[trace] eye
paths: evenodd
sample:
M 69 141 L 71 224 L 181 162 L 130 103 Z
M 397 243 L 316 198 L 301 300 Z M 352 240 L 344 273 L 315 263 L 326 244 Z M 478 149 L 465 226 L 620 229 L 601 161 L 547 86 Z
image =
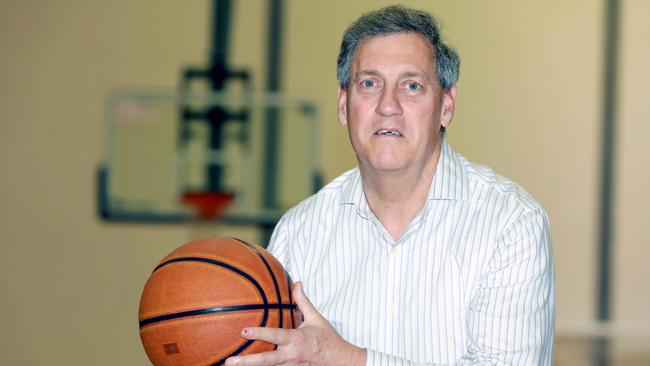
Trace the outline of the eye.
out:
M 419 83 L 415 82 L 408 82 L 406 85 L 406 89 L 410 91 L 416 91 L 422 89 L 422 87 Z
M 376 82 L 374 80 L 370 80 L 371 79 L 367 80 L 363 80 L 361 84 L 363 88 L 371 88 L 375 86 L 376 86 Z

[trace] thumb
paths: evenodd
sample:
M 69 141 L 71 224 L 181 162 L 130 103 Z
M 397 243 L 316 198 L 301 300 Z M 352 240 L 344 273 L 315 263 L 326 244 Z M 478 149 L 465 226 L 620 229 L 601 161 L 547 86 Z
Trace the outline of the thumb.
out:
M 321 316 L 307 297 L 303 290 L 303 286 L 302 282 L 296 282 L 293 289 L 292 293 L 296 303 L 299 309 L 302 314 L 305 321 L 311 320 L 315 318 L 321 318 Z

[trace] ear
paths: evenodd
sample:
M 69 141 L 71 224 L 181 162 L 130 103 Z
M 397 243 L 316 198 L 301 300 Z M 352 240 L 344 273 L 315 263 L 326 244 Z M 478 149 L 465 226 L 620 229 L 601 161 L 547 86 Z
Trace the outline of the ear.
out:
M 339 86 L 338 95 L 338 115 L 339 123 L 343 126 L 347 125 L 347 91 L 345 87 Z
M 441 124 L 445 128 L 449 126 L 452 122 L 455 109 L 456 99 L 456 87 L 454 84 L 449 91 L 443 93 L 442 99 Z

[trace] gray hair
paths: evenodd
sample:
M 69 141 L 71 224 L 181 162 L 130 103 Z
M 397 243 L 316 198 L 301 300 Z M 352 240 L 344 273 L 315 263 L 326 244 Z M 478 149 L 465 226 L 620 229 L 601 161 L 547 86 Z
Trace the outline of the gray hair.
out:
M 438 22 L 427 12 L 408 8 L 400 5 L 394 5 L 364 14 L 356 21 L 349 26 L 344 33 L 337 62 L 337 77 L 340 87 L 347 88 L 350 78 L 352 61 L 357 48 L 362 41 L 375 37 L 397 33 L 409 32 L 421 34 L 430 44 L 434 52 L 437 78 L 442 91 L 449 91 L 457 82 L 459 73 L 460 59 L 455 50 L 443 42 L 440 35 Z

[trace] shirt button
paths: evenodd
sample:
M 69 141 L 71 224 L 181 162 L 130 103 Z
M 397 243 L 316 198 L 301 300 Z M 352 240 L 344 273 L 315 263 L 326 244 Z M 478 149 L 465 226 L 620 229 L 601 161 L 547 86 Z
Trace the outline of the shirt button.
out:
M 393 247 L 390 252 L 390 255 L 393 256 L 393 257 L 398 255 L 400 251 L 400 248 L 398 247 Z

